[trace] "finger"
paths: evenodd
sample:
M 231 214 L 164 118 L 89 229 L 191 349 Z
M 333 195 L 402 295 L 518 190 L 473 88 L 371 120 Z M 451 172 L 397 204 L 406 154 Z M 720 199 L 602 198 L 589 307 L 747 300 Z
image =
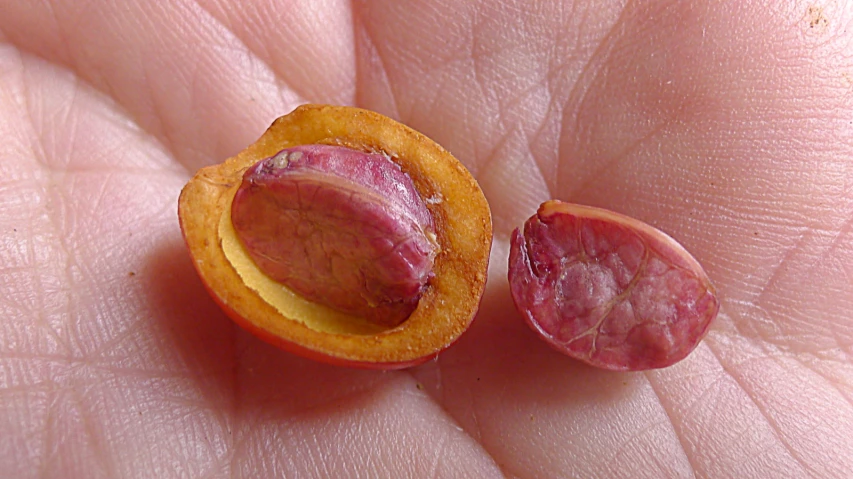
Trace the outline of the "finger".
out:
M 353 59 L 348 46 L 348 12 L 343 3 L 331 1 L 320 5 L 307 1 L 242 3 L 239 9 L 221 1 L 197 2 L 177 0 L 153 5 L 148 2 L 104 2 L 86 3 L 56 0 L 45 2 L 5 2 L 0 26 L 10 41 L 27 51 L 77 72 L 79 77 L 115 100 L 133 120 L 159 140 L 188 170 L 226 158 L 252 142 L 277 118 L 304 100 L 342 102 L 350 100 Z

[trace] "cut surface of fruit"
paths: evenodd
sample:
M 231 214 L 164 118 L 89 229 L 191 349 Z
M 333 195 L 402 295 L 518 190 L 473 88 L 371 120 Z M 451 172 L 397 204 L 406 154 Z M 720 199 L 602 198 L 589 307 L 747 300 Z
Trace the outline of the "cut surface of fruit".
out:
M 510 288 L 515 304 L 529 325 L 544 339 L 559 351 L 597 367 L 614 370 L 642 370 L 670 366 L 687 356 L 705 335 L 719 308 L 719 303 L 714 289 L 699 263 L 673 239 L 653 227 L 634 219 L 601 209 L 552 201 L 543 204 L 535 215 L 525 223 L 523 231 L 516 229 L 512 237 L 509 271 Z
M 231 218 L 235 230 L 250 257 L 266 275 L 308 299 L 386 326 L 395 326 L 407 318 L 415 308 L 432 274 L 433 261 L 438 250 L 432 217 L 410 178 L 388 157 L 330 145 L 304 145 L 283 150 L 248 169 L 232 203 Z

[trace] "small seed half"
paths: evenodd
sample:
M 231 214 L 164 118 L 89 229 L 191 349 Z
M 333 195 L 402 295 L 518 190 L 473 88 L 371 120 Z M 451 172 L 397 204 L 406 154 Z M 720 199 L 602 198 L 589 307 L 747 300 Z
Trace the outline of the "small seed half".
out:
M 719 308 L 718 299 L 709 279 L 697 261 L 674 240 L 662 232 L 640 221 L 605 210 L 555 201 L 542 203 L 538 212 L 525 223 L 523 231 L 516 229 L 512 237 L 509 270 L 510 287 L 515 304 L 531 327 L 560 352 L 600 368 L 615 370 L 642 370 L 670 366 L 687 356 L 705 335 Z

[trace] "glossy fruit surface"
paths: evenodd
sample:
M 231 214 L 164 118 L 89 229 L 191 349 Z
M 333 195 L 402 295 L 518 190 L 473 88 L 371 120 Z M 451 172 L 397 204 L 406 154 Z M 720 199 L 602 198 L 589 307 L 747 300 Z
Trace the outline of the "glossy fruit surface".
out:
M 267 341 L 297 354 L 330 363 L 367 368 L 402 368 L 425 361 L 453 343 L 468 327 L 476 312 L 484 288 L 492 235 L 491 217 L 487 203 L 479 187 L 464 166 L 438 145 L 418 132 L 379 114 L 355 108 L 318 105 L 304 105 L 276 121 L 258 141 L 225 163 L 201 169 L 184 187 L 179 202 L 179 216 L 184 237 L 200 277 L 213 298 L 235 322 Z M 235 232 L 231 217 L 232 204 L 246 171 L 262 160 L 273 157 L 283 150 L 302 145 L 329 145 L 389 157 L 409 177 L 428 208 L 432 219 L 437 247 L 431 278 L 411 315 L 396 327 L 389 327 L 306 299 L 265 274 L 251 258 Z
M 305 145 L 285 149 L 257 163 L 247 170 L 232 203 L 231 218 L 236 233 L 245 250 L 262 272 L 305 298 L 366 319 L 383 326 L 396 326 L 409 317 L 416 307 L 431 277 L 433 265 L 438 249 L 432 216 L 409 176 L 387 156 L 331 145 Z
M 605 210 L 555 201 L 542 203 L 537 213 L 525 223 L 523 231 L 516 229 L 512 238 L 509 271 L 510 286 L 515 304 L 529 325 L 544 339 L 559 351 L 597 367 L 614 370 L 642 370 L 670 366 L 687 356 L 705 335 L 719 308 L 715 290 L 698 262 L 674 240 L 662 232 L 638 220 Z

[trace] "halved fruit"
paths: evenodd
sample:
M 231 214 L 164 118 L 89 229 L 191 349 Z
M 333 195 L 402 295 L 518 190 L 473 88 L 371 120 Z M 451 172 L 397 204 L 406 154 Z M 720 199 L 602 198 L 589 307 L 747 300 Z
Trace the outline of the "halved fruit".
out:
M 335 364 L 366 368 L 387 369 L 408 367 L 430 359 L 453 343 L 469 326 L 477 310 L 484 289 L 492 236 L 491 216 L 488 205 L 478 185 L 461 163 L 433 141 L 408 127 L 377 113 L 355 108 L 318 105 L 305 105 L 276 120 L 258 141 L 225 163 L 201 169 L 185 186 L 179 199 L 179 218 L 186 243 L 200 277 L 213 298 L 235 322 L 268 342 L 302 356 Z M 232 202 L 247 170 L 254 165 L 282 151 L 300 145 L 331 145 L 388 157 L 410 178 L 432 217 L 437 250 L 430 278 L 410 316 L 397 326 L 390 326 L 308 300 L 268 276 L 258 268 L 238 236 L 231 221 Z

